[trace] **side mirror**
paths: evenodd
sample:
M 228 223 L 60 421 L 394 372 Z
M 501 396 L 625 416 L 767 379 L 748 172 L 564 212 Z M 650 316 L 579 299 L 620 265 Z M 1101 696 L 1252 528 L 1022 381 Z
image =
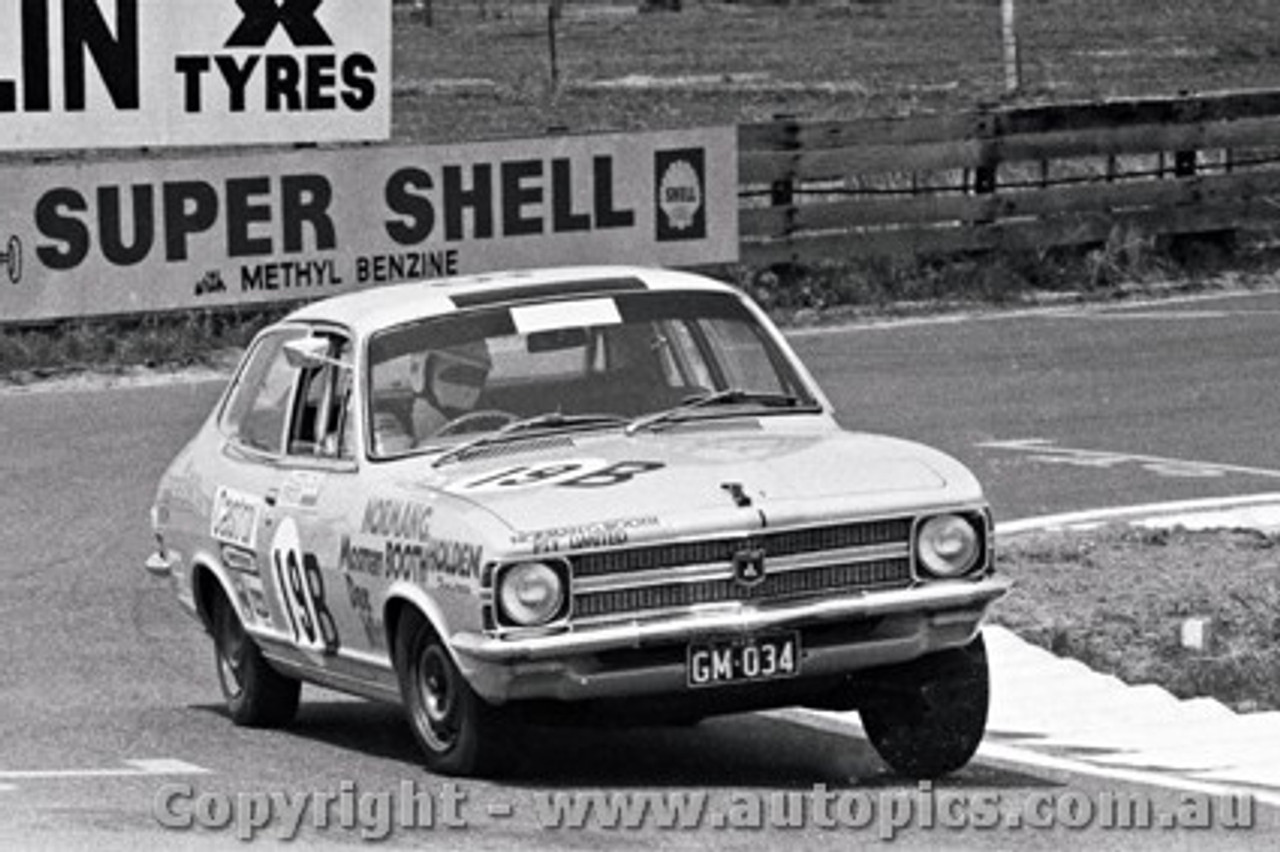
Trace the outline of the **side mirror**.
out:
M 313 368 L 325 365 L 330 365 L 343 368 L 350 367 L 349 363 L 341 361 L 329 355 L 330 342 L 322 337 L 308 337 L 286 342 L 283 347 L 287 363 L 293 368 L 298 369 Z

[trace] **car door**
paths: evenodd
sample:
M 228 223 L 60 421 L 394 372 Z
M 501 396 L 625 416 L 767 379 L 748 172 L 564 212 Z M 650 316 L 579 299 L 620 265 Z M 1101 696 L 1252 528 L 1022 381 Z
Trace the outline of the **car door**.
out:
M 269 331 L 256 341 L 229 392 L 218 423 L 223 439 L 211 463 L 212 536 L 218 544 L 221 561 L 237 601 L 243 625 L 275 654 L 291 655 L 291 635 L 269 569 L 274 520 L 270 511 L 270 496 L 280 489 L 280 461 L 284 453 L 289 402 L 298 376 L 284 355 L 284 345 L 309 334 L 305 328 L 285 328 Z
M 281 630 L 310 666 L 337 677 L 358 675 L 370 643 L 367 612 L 342 571 L 344 546 L 360 506 L 359 465 L 354 451 L 353 374 L 350 339 L 338 330 L 317 330 L 310 340 L 324 340 L 323 350 L 310 346 L 306 360 L 293 365 L 294 377 L 287 412 L 282 453 L 276 464 L 277 477 L 266 493 L 264 569 L 278 611 Z

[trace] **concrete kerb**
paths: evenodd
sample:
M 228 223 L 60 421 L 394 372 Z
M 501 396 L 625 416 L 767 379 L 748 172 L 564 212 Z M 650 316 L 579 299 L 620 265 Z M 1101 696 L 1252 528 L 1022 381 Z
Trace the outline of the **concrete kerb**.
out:
M 1221 529 L 1254 529 L 1264 532 L 1280 531 L 1280 491 L 1260 494 L 1137 505 L 1106 509 L 1088 510 L 1006 521 L 996 525 L 997 538 L 1007 538 L 1027 533 L 1053 530 L 1094 528 L 1111 523 L 1124 523 L 1151 528 L 1172 528 L 1180 526 L 1192 530 Z
M 1112 782 L 1219 796 L 1249 793 L 1261 804 L 1280 805 L 1280 712 L 1240 714 L 1209 698 L 1180 700 L 1152 685 L 1130 685 L 1029 644 L 1002 627 L 986 627 L 992 682 L 992 703 L 987 738 L 975 758 L 983 764 L 1014 770 L 1036 769 L 1062 779 L 1072 775 L 1101 778 Z M 1183 501 L 1068 513 L 999 523 L 996 537 L 1003 539 L 1039 531 L 1093 529 L 1113 522 L 1151 528 L 1252 529 L 1267 533 L 1280 532 L 1280 492 L 1234 497 Z M 858 714 L 792 710 L 777 714 L 788 720 L 818 728 L 864 737 Z M 1073 695 L 1073 701 L 1053 699 L 1051 695 Z

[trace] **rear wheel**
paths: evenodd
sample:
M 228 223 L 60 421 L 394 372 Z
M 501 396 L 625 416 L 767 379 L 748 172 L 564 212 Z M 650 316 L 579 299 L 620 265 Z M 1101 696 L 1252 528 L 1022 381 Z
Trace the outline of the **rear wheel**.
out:
M 276 727 L 288 724 L 295 717 L 299 704 L 301 682 L 277 673 L 264 659 L 257 645 L 244 629 L 237 613 L 225 596 L 219 595 L 214 603 L 211 618 L 216 664 L 220 684 L 229 714 L 237 725 L 252 727 Z
M 968 763 L 977 749 L 985 732 L 989 702 L 989 676 L 984 642 L 980 635 L 967 646 L 931 655 L 894 670 L 890 687 L 885 696 L 860 709 L 863 726 L 873 747 L 895 772 L 914 778 L 931 779 L 956 771 Z
M 441 774 L 466 776 L 489 774 L 496 768 L 503 751 L 507 733 L 502 713 L 477 695 L 458 669 L 444 644 L 429 623 L 419 617 L 407 617 L 398 628 L 396 657 L 402 695 L 412 732 L 425 757 L 426 767 Z

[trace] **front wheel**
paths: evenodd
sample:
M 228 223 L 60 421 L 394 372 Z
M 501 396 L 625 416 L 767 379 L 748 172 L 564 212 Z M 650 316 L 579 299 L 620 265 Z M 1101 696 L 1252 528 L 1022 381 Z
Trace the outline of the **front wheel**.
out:
M 277 727 L 289 724 L 298 710 L 301 685 L 298 680 L 279 674 L 267 663 L 253 639 L 247 634 L 233 606 L 224 596 L 219 596 L 214 604 L 211 621 L 218 678 L 229 714 L 235 724 L 248 727 Z
M 860 709 L 860 715 L 869 740 L 879 755 L 897 774 L 920 779 L 931 779 L 959 770 L 972 758 L 984 736 L 989 704 L 989 675 L 984 642 L 980 634 L 967 646 L 934 654 L 895 669 L 885 695 Z
M 403 700 L 413 734 L 424 755 L 427 768 L 440 774 L 464 776 L 489 774 L 496 768 L 505 740 L 503 713 L 476 694 L 459 670 L 441 639 L 423 618 L 405 618 L 397 632 L 397 663 Z

